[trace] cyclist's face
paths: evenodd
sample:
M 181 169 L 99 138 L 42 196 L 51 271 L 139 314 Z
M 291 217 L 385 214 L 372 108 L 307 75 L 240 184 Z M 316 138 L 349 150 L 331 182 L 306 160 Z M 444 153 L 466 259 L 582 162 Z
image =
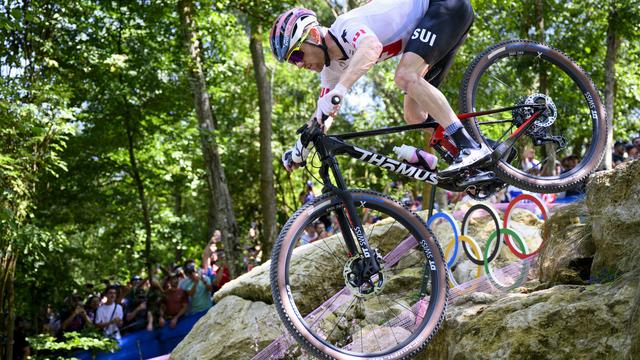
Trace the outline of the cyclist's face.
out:
M 299 49 L 304 53 L 302 60 L 294 64 L 297 65 L 296 66 L 320 73 L 324 66 L 324 54 L 322 50 L 318 47 L 312 45 L 308 43 L 303 43 Z

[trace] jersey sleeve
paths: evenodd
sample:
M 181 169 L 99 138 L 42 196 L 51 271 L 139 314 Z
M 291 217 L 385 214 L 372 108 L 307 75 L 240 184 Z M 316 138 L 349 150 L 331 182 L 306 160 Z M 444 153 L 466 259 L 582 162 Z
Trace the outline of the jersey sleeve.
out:
M 339 23 L 336 30 L 339 41 L 343 47 L 348 48 L 350 47 L 357 50 L 362 40 L 368 37 L 374 37 L 378 38 L 374 31 L 366 25 L 359 22 L 355 19 L 349 19 Z

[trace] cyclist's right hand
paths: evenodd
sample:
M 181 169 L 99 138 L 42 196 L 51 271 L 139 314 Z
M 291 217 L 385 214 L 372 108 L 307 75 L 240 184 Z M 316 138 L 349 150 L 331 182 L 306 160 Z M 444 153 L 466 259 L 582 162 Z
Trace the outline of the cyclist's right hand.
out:
M 284 153 L 281 160 L 283 165 L 288 172 L 290 172 L 296 169 L 301 166 L 305 165 L 306 158 L 308 157 L 310 150 L 309 150 L 303 146 L 302 142 L 299 138 L 294 147 Z

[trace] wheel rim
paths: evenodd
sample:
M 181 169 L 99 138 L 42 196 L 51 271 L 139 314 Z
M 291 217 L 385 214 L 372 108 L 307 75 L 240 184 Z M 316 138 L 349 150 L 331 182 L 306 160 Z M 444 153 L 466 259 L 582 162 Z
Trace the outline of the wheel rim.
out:
M 581 74 L 581 69 L 571 62 L 569 58 L 544 45 L 531 42 L 514 41 L 498 47 L 481 58 L 471 74 L 470 85 L 465 90 L 462 103 L 463 107 L 462 111 L 475 111 L 517 105 L 525 97 L 540 94 L 550 97 L 555 104 L 557 112 L 555 122 L 547 128 L 550 135 L 561 136 L 569 143 L 564 147 L 552 142 L 537 146 L 532 136 L 524 135 L 514 146 L 517 152 L 515 157 L 511 162 L 501 161 L 499 168 L 519 180 L 540 186 L 553 185 L 561 186 L 576 183 L 575 179 L 583 179 L 600 161 L 604 152 L 602 139 L 606 131 L 604 124 L 604 111 L 596 91 L 589 79 Z M 477 118 L 480 132 L 474 131 L 479 138 L 480 135 L 493 140 L 504 139 L 512 134 L 516 127 L 511 128 L 511 123 L 483 125 L 482 122 L 510 119 L 512 113 L 503 113 Z M 564 160 L 563 167 L 557 168 L 555 161 Z M 528 161 L 527 153 L 532 153 L 535 161 Z M 577 165 L 576 158 L 570 158 L 571 154 L 577 156 Z M 578 142 L 584 137 L 588 141 Z

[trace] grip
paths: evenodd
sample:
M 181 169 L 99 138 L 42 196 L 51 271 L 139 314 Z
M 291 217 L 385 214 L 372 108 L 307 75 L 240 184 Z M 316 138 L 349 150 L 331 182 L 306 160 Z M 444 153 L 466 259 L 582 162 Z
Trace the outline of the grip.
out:
M 334 105 L 338 105 L 340 104 L 342 100 L 339 96 L 335 95 L 331 98 L 331 103 Z M 321 119 L 324 124 L 325 119 L 326 121 L 329 117 L 329 115 L 325 115 L 324 113 L 322 114 L 321 115 L 322 119 Z

